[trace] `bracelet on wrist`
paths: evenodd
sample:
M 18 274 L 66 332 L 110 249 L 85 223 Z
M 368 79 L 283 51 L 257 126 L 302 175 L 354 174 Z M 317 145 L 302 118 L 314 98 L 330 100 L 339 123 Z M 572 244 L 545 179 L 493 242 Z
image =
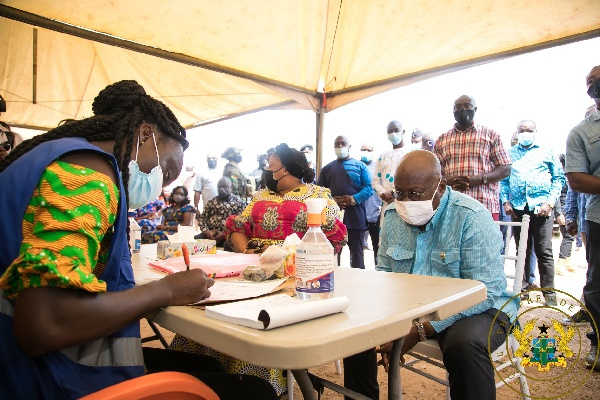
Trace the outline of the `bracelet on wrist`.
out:
M 417 321 L 416 320 L 413 324 L 416 328 L 419 335 L 419 341 L 423 341 L 427 340 L 427 338 L 423 324 Z

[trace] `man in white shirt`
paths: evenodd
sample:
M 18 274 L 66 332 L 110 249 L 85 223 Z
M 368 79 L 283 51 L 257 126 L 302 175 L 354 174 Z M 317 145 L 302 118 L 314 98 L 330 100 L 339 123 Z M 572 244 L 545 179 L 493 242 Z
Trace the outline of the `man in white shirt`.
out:
M 203 207 L 210 200 L 217 196 L 218 192 L 217 187 L 217 183 L 222 176 L 221 172 L 216 169 L 218 159 L 216 155 L 212 154 L 207 154 L 207 161 L 208 169 L 198 172 L 196 178 L 194 186 L 194 205 L 198 213 L 199 212 L 198 205 L 201 195 L 202 197 Z
M 383 202 L 381 210 L 381 215 L 383 216 L 384 211 L 389 204 L 394 202 L 391 193 L 394 188 L 394 177 L 396 168 L 405 155 L 411 151 L 420 148 L 420 145 L 409 144 L 405 146 L 403 138 L 405 131 L 400 121 L 394 120 L 387 125 L 387 136 L 392 145 L 392 149 L 381 154 L 377 157 L 372 179 L 372 186 L 374 190 Z M 382 223 L 384 218 L 381 218 Z

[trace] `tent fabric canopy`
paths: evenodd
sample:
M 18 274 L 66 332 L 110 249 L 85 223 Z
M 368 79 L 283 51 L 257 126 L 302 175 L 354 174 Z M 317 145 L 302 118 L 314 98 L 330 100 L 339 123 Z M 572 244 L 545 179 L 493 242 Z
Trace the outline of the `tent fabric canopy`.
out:
M 173 110 L 184 126 L 192 126 L 258 110 L 282 107 L 329 111 L 369 96 L 439 74 L 545 47 L 600 36 L 600 0 L 507 0 L 453 1 L 427 0 L 370 1 L 364 0 L 212 0 L 134 1 L 90 0 L 66 3 L 58 0 L 0 0 L 0 92 L 9 104 L 3 120 L 21 126 L 52 128 L 62 119 L 90 116 L 92 99 L 106 85 L 122 79 L 136 79 L 152 95 L 162 100 Z M 105 44 L 114 39 L 117 45 Z

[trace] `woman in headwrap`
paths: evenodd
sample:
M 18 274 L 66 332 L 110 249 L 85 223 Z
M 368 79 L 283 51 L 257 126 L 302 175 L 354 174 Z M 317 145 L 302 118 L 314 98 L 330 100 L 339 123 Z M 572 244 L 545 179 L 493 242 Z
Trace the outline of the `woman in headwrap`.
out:
M 259 191 L 254 195 L 251 202 L 239 216 L 230 216 L 226 222 L 226 236 L 232 243 L 236 252 L 243 253 L 255 253 L 264 251 L 269 245 L 281 245 L 288 235 L 295 233 L 302 238 L 307 229 L 307 208 L 304 200 L 311 198 L 326 198 L 328 202 L 325 213 L 326 217 L 321 228 L 334 247 L 337 254 L 346 243 L 346 228 L 341 219 L 341 212 L 331 195 L 329 189 L 305 182 L 314 182 L 314 172 L 308 165 L 305 155 L 298 150 L 289 148 L 287 144 L 283 143 L 275 147 L 275 152 L 269 159 L 269 167 L 265 172 L 267 188 Z M 286 380 L 281 370 L 269 369 L 253 365 L 223 354 L 178 335 L 176 335 L 171 345 L 172 349 L 203 354 L 215 357 L 225 365 L 227 372 L 254 375 L 270 381 L 279 396 L 287 390 Z
M 236 252 L 250 253 L 263 251 L 268 246 L 274 244 L 280 245 L 288 235 L 296 232 L 301 239 L 307 229 L 307 210 L 304 200 L 311 198 L 327 198 L 328 202 L 325 213 L 326 217 L 321 228 L 334 247 L 336 255 L 346 242 L 346 229 L 341 220 L 341 212 L 331 195 L 329 189 L 305 182 L 312 182 L 314 178 L 314 172 L 308 165 L 304 154 L 297 150 L 289 148 L 287 144 L 283 143 L 275 147 L 275 153 L 269 158 L 269 167 L 265 172 L 265 179 L 267 188 L 257 192 L 251 202 L 239 216 L 230 216 L 226 223 L 226 235 L 231 241 Z

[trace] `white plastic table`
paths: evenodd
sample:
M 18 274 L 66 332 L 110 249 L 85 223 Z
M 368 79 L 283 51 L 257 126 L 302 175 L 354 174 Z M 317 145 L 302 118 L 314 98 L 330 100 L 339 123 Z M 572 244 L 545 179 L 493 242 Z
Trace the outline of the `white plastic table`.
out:
M 221 352 L 260 366 L 285 370 L 292 370 L 305 399 L 315 399 L 315 393 L 304 369 L 329 363 L 391 341 L 396 341 L 390 363 L 389 382 L 389 399 L 399 398 L 398 368 L 401 340 L 410 330 L 414 320 L 440 320 L 464 310 L 486 299 L 486 286 L 478 281 L 394 273 L 338 267 L 335 271 L 335 296 L 348 296 L 351 304 L 345 312 L 266 331 L 252 329 L 205 317 L 204 310 L 187 306 L 168 307 L 152 316 L 152 320 L 165 328 Z M 161 276 L 160 272 L 149 271 L 145 257 L 133 256 L 136 276 L 145 279 Z

